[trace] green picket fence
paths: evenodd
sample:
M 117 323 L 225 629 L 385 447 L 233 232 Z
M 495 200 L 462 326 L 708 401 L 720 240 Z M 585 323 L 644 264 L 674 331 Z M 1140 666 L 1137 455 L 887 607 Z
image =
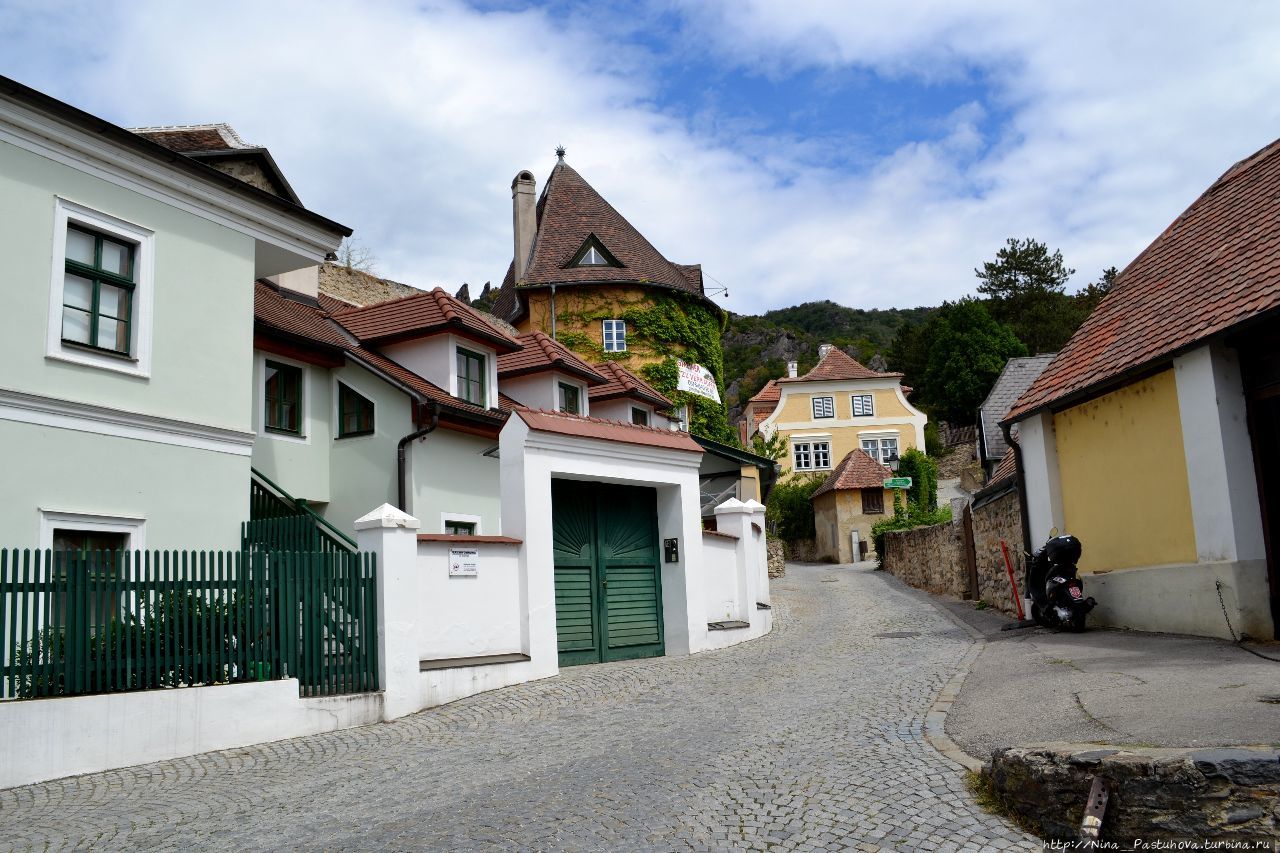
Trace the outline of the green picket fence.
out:
M 41 698 L 290 678 L 298 678 L 304 697 L 378 690 L 375 555 L 338 551 L 143 552 L 0 550 L 0 699 Z

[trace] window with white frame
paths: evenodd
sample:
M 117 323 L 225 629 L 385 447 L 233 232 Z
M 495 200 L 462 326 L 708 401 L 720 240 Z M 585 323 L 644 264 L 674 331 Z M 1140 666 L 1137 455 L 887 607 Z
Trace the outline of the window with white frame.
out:
M 41 511 L 39 541 L 41 549 L 50 549 L 59 552 L 56 564 L 61 574 L 78 573 L 82 576 L 90 575 L 96 580 L 98 589 L 89 589 L 87 599 L 88 607 L 77 608 L 75 618 L 78 626 L 93 632 L 110 624 L 112 618 L 118 615 L 121 604 L 119 593 L 110 593 L 108 581 L 115 579 L 119 570 L 120 552 L 145 549 L 145 520 L 138 518 L 117 517 L 47 511 Z M 71 628 L 65 593 L 55 591 L 50 598 L 49 607 L 50 624 L 55 627 Z
M 810 470 L 829 469 L 831 465 L 830 442 L 825 440 L 808 440 L 793 442 L 794 470 Z
M 861 439 L 861 446 L 864 452 L 882 464 L 887 464 L 890 458 L 898 455 L 898 437 L 874 437 Z
M 607 352 L 623 352 L 627 350 L 626 333 L 626 326 L 625 321 L 617 319 L 603 320 L 603 349 Z
M 851 405 L 852 415 L 856 417 L 874 416 L 873 395 L 867 394 L 863 395 L 852 395 L 851 400 Z
M 834 401 L 832 396 L 815 396 L 812 399 L 813 418 L 817 419 L 834 417 Z
M 54 250 L 46 356 L 141 376 L 149 376 L 151 348 L 151 297 L 154 245 L 154 232 L 58 198 L 55 209 Z

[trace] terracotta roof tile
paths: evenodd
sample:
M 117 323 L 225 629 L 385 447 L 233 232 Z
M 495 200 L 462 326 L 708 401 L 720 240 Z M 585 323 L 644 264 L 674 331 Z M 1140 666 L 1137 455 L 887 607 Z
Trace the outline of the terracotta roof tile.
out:
M 634 398 L 654 405 L 660 409 L 671 409 L 674 403 L 630 370 L 616 362 L 603 362 L 593 366 L 606 380 L 605 384 L 589 389 L 589 400 L 604 400 L 620 398 Z
M 704 453 L 703 448 L 686 433 L 633 424 L 522 407 L 515 409 L 514 414 L 519 417 L 533 430 L 584 438 L 597 439 L 699 453 Z
M 533 373 L 556 370 L 573 374 L 596 386 L 606 383 L 606 377 L 561 344 L 542 332 L 536 331 L 517 336 L 516 341 L 523 347 L 519 351 L 500 355 L 498 359 L 498 378 L 519 376 Z
M 522 281 L 513 281 L 513 267 L 509 268 L 494 307 L 494 313 L 508 319 L 518 316 L 521 309 L 515 290 L 528 286 L 616 283 L 631 283 L 675 289 L 705 298 L 700 265 L 681 265 L 670 262 L 614 208 L 572 168 L 560 162 L 553 169 L 536 206 L 536 231 L 529 263 Z M 622 266 L 568 267 L 574 257 L 591 235 L 595 238 Z
M 131 132 L 164 146 L 176 152 L 186 154 L 256 148 L 244 142 L 230 126 L 224 123 L 215 124 L 130 128 Z
M 883 487 L 883 481 L 894 476 L 891 470 L 873 459 L 861 449 L 855 449 L 846 455 L 823 483 L 813 494 L 814 498 L 831 491 Z
M 839 349 L 833 347 L 812 370 L 802 376 L 794 378 L 786 377 L 774 380 L 779 383 L 788 382 L 888 378 L 902 378 L 902 373 L 881 373 L 867 368 Z
M 480 340 L 502 352 L 516 352 L 521 346 L 516 340 L 488 322 L 478 313 L 440 288 L 359 308 L 344 309 L 335 313 L 334 318 L 363 343 L 386 343 L 450 331 Z
M 1262 312 L 1280 309 L 1280 143 L 1280 139 L 1230 168 L 1120 274 L 1113 287 L 1061 351 L 1017 402 L 1005 420 L 1017 419 L 1072 395 L 1105 385 L 1122 374 L 1152 365 L 1206 338 L 1224 332 Z
M 780 402 L 781 390 L 776 379 L 771 379 L 766 384 L 758 393 L 750 398 L 748 402 L 755 403 L 775 403 Z
M 351 343 L 340 329 L 326 318 L 326 313 L 322 309 L 285 297 L 275 286 L 260 280 L 255 282 L 254 301 L 254 315 L 255 323 L 326 346 L 347 349 Z
M 1008 448 L 988 480 L 988 487 L 1012 478 L 1016 476 L 1016 463 L 1015 452 L 1012 448 Z

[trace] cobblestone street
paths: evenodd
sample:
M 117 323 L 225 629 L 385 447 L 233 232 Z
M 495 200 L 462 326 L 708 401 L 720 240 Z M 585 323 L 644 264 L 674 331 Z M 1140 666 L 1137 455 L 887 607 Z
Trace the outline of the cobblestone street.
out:
M 418 850 L 539 849 L 574 850 L 793 849 L 922 850 L 1039 849 L 1039 842 L 980 810 L 966 791 L 962 773 L 929 745 L 921 734 L 925 713 L 970 646 L 970 636 L 927 602 L 881 573 L 794 564 L 774 586 L 776 629 L 767 638 L 720 652 L 567 669 L 557 678 L 485 694 L 391 723 L 0 792 L 0 844 L 19 849 L 300 849 Z M 887 632 L 919 632 L 918 638 L 876 638 Z

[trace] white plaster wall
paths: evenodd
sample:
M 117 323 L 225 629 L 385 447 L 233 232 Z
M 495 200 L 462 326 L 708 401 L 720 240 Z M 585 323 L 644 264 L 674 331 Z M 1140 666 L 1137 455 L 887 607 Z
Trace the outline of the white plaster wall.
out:
M 706 621 L 711 622 L 740 619 L 742 610 L 738 586 L 737 545 L 736 541 L 717 536 L 703 534 L 703 563 L 702 572 L 705 583 Z
M 656 415 L 652 406 L 622 398 L 593 402 L 591 411 L 593 416 L 601 419 L 632 423 L 632 408 L 642 409 L 648 413 L 650 419 L 648 425 L 664 429 L 668 429 L 671 421 L 660 415 Z
M 477 533 L 496 535 L 500 529 L 500 514 L 501 466 L 499 460 L 484 454 L 498 445 L 496 440 L 454 431 L 441 427 L 411 445 L 409 464 L 411 468 L 408 511 L 422 522 L 421 533 L 442 533 L 441 513 L 480 517 Z M 393 453 L 389 466 L 393 477 L 395 470 Z
M 376 723 L 382 717 L 382 695 L 375 693 L 319 698 L 299 698 L 297 679 L 264 682 L 118 693 L 50 699 L 0 702 L 0 728 L 10 746 L 0 751 L 0 788 L 170 759 Z
M 1205 345 L 1173 360 L 1198 556 L 1201 562 L 1265 559 L 1263 527 L 1242 382 L 1236 352 L 1224 347 Z
M 256 433 L 252 458 L 254 467 L 294 497 L 325 504 L 330 500 L 330 454 L 333 441 L 332 381 L 329 369 L 309 364 L 255 349 L 251 391 L 254 429 Z M 265 429 L 263 415 L 265 364 L 267 360 L 299 367 L 302 371 L 302 436 L 295 436 L 269 432 Z
M 503 543 L 459 543 L 453 546 L 446 542 L 419 542 L 417 556 L 417 598 L 422 616 L 418 623 L 418 652 L 420 660 L 426 660 L 524 652 L 524 625 L 520 576 L 519 545 Z M 475 548 L 479 553 L 479 569 L 475 577 L 448 575 L 450 547 Z
M 439 387 L 453 393 L 450 389 L 456 387 L 456 366 L 453 354 L 453 346 L 452 335 L 440 334 L 425 338 L 379 347 L 380 351 L 388 357 Z
M 1030 532 L 1032 539 L 1027 548 L 1033 550 L 1044 543 L 1055 528 L 1061 533 L 1066 531 L 1061 493 L 1055 432 L 1051 413 L 1040 413 L 1019 422 L 1019 438 L 1025 474 Z
M 503 379 L 501 389 L 503 393 L 520 403 L 531 408 L 559 411 L 559 386 L 562 382 L 578 389 L 580 405 L 582 415 L 592 415 L 594 412 L 588 397 L 588 389 L 586 384 L 578 379 L 556 371 L 548 371 L 540 373 Z

